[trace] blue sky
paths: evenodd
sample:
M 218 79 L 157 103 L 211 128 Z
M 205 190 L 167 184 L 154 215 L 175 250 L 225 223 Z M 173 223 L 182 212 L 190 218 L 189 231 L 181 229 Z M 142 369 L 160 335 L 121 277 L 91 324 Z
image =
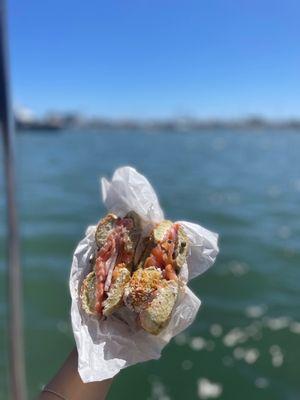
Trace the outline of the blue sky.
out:
M 11 0 L 9 4 L 9 25 L 13 96 L 15 104 L 28 106 L 40 115 L 48 110 L 78 110 L 87 115 L 95 114 L 113 117 L 166 117 L 180 115 L 192 115 L 200 117 L 235 117 L 257 113 L 277 118 L 300 115 L 300 1 L 228 0 L 181 1 L 171 0 L 125 0 L 113 1 L 91 0 L 86 2 L 73 0 L 27 0 L 23 2 Z

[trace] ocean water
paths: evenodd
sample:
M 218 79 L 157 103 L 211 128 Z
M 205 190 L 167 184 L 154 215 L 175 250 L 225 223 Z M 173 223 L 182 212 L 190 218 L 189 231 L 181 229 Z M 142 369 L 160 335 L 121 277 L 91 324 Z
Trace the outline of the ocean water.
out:
M 300 398 L 300 232 L 299 214 L 300 194 L 300 135 L 295 132 L 262 131 L 234 132 L 220 130 L 207 132 L 68 132 L 28 132 L 17 135 L 17 167 L 23 263 L 26 363 L 30 398 L 34 397 L 56 371 L 74 345 L 69 316 L 70 298 L 68 288 L 68 276 L 73 251 L 88 225 L 96 222 L 104 213 L 99 191 L 99 176 L 110 177 L 115 168 L 130 164 L 147 176 L 158 193 L 167 217 L 194 221 L 220 234 L 220 253 L 216 263 L 207 273 L 191 282 L 190 286 L 203 302 L 197 318 L 191 327 L 172 341 L 164 351 L 161 359 L 132 367 L 121 372 L 115 379 L 108 400 L 124 399 L 169 400 L 194 399 L 295 400 Z M 4 198 L 0 197 L 0 251 L 0 400 L 8 399 L 8 376 L 6 285 L 4 250 Z M 3 175 L 0 188 L 3 195 Z

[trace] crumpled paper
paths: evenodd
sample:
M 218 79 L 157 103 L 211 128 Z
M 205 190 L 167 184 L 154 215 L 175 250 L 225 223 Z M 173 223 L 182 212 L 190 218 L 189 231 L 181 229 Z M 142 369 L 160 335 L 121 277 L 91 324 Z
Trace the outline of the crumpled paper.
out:
M 200 299 L 185 285 L 181 289 L 172 313 L 171 320 L 165 329 L 157 336 L 150 334 L 139 328 L 136 322 L 136 315 L 125 307 L 106 319 L 99 321 L 96 317 L 85 314 L 81 307 L 79 295 L 82 281 L 90 270 L 89 257 L 95 251 L 94 236 L 96 226 L 88 226 L 84 239 L 80 241 L 73 255 L 69 284 L 72 301 L 71 308 L 71 314 L 72 326 L 78 352 L 78 371 L 83 382 L 101 381 L 112 377 L 118 373 L 121 369 L 140 362 L 159 358 L 162 350 L 170 340 L 173 337 L 188 327 L 194 320 L 201 303 Z M 164 214 L 160 206 L 156 193 L 147 179 L 133 168 L 128 166 L 117 169 L 114 174 L 111 183 L 103 177 L 101 181 L 103 201 L 109 211 L 121 216 L 132 210 L 139 214 L 142 220 L 143 233 L 145 236 L 154 225 L 164 219 Z M 190 240 L 190 250 L 186 263 L 182 268 L 180 275 L 181 280 L 185 282 L 201 274 L 209 268 L 214 262 L 218 253 L 218 235 L 196 224 L 184 221 L 178 221 L 183 227 Z

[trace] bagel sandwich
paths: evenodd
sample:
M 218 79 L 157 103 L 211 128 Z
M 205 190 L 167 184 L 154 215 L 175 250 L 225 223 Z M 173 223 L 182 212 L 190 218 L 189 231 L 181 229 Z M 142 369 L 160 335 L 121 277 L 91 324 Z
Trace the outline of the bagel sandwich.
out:
M 84 311 L 88 314 L 100 317 L 110 315 L 122 305 L 125 285 L 129 282 L 131 275 L 136 247 L 140 237 L 140 220 L 138 216 L 135 212 L 130 212 L 122 218 L 110 213 L 105 216 L 98 224 L 95 233 L 95 238 L 96 250 L 91 259 L 91 265 L 92 269 L 85 278 L 82 283 L 80 291 L 81 304 Z
M 137 267 L 129 281 L 125 286 L 124 295 L 124 303 L 128 308 L 137 313 L 138 317 L 138 321 L 143 329 L 152 334 L 158 335 L 164 327 L 165 328 L 169 321 L 178 295 L 179 287 L 179 281 L 178 276 L 182 267 L 186 260 L 188 252 L 188 238 L 181 225 L 167 220 L 165 220 L 155 226 L 147 239 L 144 250 Z

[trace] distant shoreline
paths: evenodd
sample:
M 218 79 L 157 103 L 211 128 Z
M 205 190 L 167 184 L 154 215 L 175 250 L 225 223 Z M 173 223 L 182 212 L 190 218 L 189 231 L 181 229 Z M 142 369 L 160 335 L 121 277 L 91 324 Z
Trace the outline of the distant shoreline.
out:
M 229 130 L 234 131 L 246 131 L 253 130 L 260 131 L 273 130 L 300 131 L 300 126 L 285 124 L 251 125 L 235 125 L 231 124 L 209 125 L 196 125 L 174 126 L 162 125 L 146 126 L 142 125 L 130 126 L 125 125 L 107 126 L 92 126 L 88 125 L 74 126 L 56 126 L 44 124 L 30 125 L 24 124 L 15 126 L 17 132 L 35 131 L 40 132 L 46 131 L 53 132 L 58 132 L 66 130 L 71 130 L 80 131 L 86 129 L 90 131 L 109 132 L 118 132 L 122 130 L 135 131 L 145 131 L 154 132 L 158 131 L 175 132 L 187 132 L 192 131 L 196 132 Z
M 274 121 L 258 117 L 230 120 L 213 119 L 205 120 L 193 118 L 161 119 L 142 120 L 126 119 L 119 119 L 95 118 L 85 119 L 76 115 L 53 115 L 42 119 L 26 121 L 16 120 L 16 129 L 19 131 L 31 130 L 32 131 L 58 131 L 68 129 L 85 129 L 101 131 L 137 130 L 150 131 L 185 131 L 222 130 L 226 129 L 237 130 L 247 130 L 251 129 L 260 130 L 265 130 L 269 129 L 276 130 L 300 130 L 300 119 L 291 119 L 278 121 Z

